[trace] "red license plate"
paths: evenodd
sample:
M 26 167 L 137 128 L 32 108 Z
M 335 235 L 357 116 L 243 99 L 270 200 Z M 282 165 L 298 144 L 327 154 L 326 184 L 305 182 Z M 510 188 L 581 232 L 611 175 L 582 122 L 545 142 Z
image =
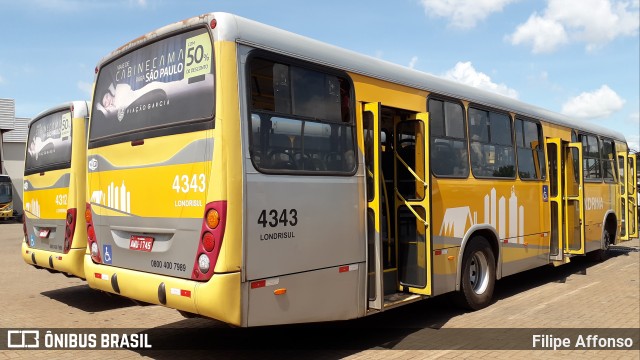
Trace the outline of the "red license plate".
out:
M 132 235 L 130 238 L 130 244 L 129 248 L 133 250 L 143 251 L 150 252 L 152 249 L 154 238 L 152 237 L 148 237 Z
M 39 237 L 42 238 L 48 238 L 50 231 L 50 229 L 40 229 L 39 232 Z

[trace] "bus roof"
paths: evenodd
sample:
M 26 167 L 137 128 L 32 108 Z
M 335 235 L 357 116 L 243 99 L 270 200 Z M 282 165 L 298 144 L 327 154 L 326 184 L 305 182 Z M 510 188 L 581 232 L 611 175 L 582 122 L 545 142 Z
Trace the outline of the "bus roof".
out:
M 469 101 L 473 103 L 516 113 L 523 116 L 541 120 L 590 133 L 599 134 L 619 141 L 626 142 L 624 135 L 617 131 L 583 121 L 578 121 L 568 116 L 501 95 L 459 83 L 335 46 L 232 14 L 219 12 L 213 12 L 174 23 L 140 37 L 122 46 L 101 60 L 100 66 L 144 43 L 182 29 L 200 24 L 209 24 L 214 18 L 218 25 L 213 31 L 215 40 L 232 41 L 317 63 L 354 73 L 422 90 Z
M 47 115 L 61 110 L 70 109 L 73 105 L 76 118 L 77 117 L 87 117 L 89 110 L 90 106 L 88 101 L 70 101 L 49 108 L 43 111 L 38 114 L 29 122 L 28 127 L 30 128 L 34 122 Z

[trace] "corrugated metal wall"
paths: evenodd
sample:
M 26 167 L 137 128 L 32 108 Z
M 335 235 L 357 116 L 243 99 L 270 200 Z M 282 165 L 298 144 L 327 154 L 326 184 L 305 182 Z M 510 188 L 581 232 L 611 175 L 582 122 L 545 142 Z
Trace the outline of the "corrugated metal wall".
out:
M 15 101 L 12 99 L 0 99 L 0 131 L 4 132 L 5 131 L 14 129 L 15 107 Z
M 27 118 L 15 118 L 14 129 L 3 134 L 3 140 L 6 144 L 8 142 L 17 143 L 26 143 L 27 139 L 28 131 L 28 125 L 31 119 Z

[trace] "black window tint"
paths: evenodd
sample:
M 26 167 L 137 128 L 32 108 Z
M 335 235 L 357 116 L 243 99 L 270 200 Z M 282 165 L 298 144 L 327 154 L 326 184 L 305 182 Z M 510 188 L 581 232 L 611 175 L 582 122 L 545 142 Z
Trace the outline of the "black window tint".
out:
M 602 172 L 598 138 L 592 135 L 581 134 L 580 139 L 582 143 L 583 151 L 583 167 L 584 179 L 588 181 L 600 181 L 602 178 Z
M 491 112 L 473 108 L 469 108 L 469 125 L 471 157 L 471 165 L 474 176 L 482 177 L 515 178 L 515 162 L 510 120 L 508 116 L 500 113 Z
M 430 123 L 431 127 L 431 137 L 441 137 L 445 136 L 445 128 L 444 121 L 445 121 L 443 105 L 443 101 L 431 99 L 428 106 Z
M 544 153 L 542 143 L 542 132 L 540 124 L 531 121 L 520 119 L 516 119 L 515 123 L 516 131 L 516 139 L 518 159 L 518 174 L 521 179 L 544 179 L 546 171 Z
M 603 176 L 604 180 L 608 182 L 612 182 L 616 181 L 617 170 L 615 164 L 615 158 L 616 158 L 614 150 L 616 145 L 610 140 L 602 139 L 602 158 Z
M 540 149 L 542 144 L 542 140 L 540 126 L 539 124 L 529 121 L 523 121 L 524 133 L 524 146 L 533 149 Z
M 469 120 L 470 124 L 469 131 L 471 136 L 470 137 L 472 141 L 477 141 L 485 143 L 489 142 L 489 133 L 488 129 L 489 117 L 489 113 L 486 111 L 478 110 L 473 108 L 469 108 Z
M 446 135 L 450 137 L 462 139 L 466 138 L 465 133 L 465 127 L 464 122 L 463 109 L 460 104 L 446 101 L 448 102 L 444 102 Z
M 170 126 L 172 133 L 189 131 L 186 124 L 194 121 L 213 118 L 214 110 L 214 93 L 213 48 L 207 28 L 202 28 L 159 40 L 126 54 L 102 67 L 96 82 L 89 134 L 90 142 L 117 137 L 124 139 L 128 135 L 146 131 L 166 130 Z
M 292 79 L 292 96 L 293 114 L 296 115 L 338 122 L 342 120 L 340 112 L 340 85 L 337 77 L 315 71 L 297 67 L 291 67 Z
M 269 172 L 301 172 L 352 173 L 356 166 L 355 147 L 355 139 L 351 114 L 351 96 L 350 83 L 346 78 L 323 72 L 256 57 L 250 60 L 249 67 L 251 86 L 250 102 L 251 110 L 251 139 L 250 152 L 253 163 L 259 170 Z
M 464 129 L 465 125 L 463 108 L 461 104 L 450 101 L 444 101 L 436 99 L 430 99 L 428 105 L 430 116 L 430 120 L 432 125 L 430 143 L 431 148 L 430 155 L 430 159 L 431 169 L 434 175 L 438 176 L 459 177 L 467 178 L 469 173 L 467 143 Z
M 25 175 L 43 171 L 70 167 L 71 160 L 72 140 L 72 126 L 71 128 L 72 115 L 70 111 L 62 111 L 53 113 L 36 120 L 30 124 L 27 140 L 27 148 L 25 162 Z
M 512 145 L 511 130 L 511 125 L 509 117 L 503 114 L 494 113 L 490 113 L 490 130 L 491 142 L 498 145 L 505 145 L 510 146 Z

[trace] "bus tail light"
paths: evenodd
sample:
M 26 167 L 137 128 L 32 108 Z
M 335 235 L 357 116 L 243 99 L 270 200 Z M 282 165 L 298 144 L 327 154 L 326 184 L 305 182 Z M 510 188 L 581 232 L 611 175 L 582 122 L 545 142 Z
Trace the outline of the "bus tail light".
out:
M 215 238 L 211 232 L 207 231 L 203 234 L 202 240 L 202 244 L 204 248 L 207 252 L 211 252 L 214 249 L 215 245 Z
M 72 246 L 73 238 L 75 230 L 76 222 L 77 209 L 73 208 L 67 210 L 67 213 L 65 225 L 64 246 L 64 253 L 67 254 Z
M 216 229 L 219 224 L 220 220 L 220 216 L 217 210 L 215 209 L 211 209 L 206 212 L 206 222 L 207 226 L 211 229 Z
M 102 263 L 99 248 L 97 241 L 94 227 L 92 217 L 91 207 L 88 202 L 86 205 L 85 217 L 87 225 L 87 235 L 88 243 L 92 260 L 96 263 Z
M 191 279 L 205 281 L 210 279 L 213 274 L 213 270 L 220 252 L 221 246 L 223 240 L 226 222 L 227 201 L 218 201 L 209 203 L 205 206 L 205 210 L 203 218 L 198 249 L 194 263 Z

